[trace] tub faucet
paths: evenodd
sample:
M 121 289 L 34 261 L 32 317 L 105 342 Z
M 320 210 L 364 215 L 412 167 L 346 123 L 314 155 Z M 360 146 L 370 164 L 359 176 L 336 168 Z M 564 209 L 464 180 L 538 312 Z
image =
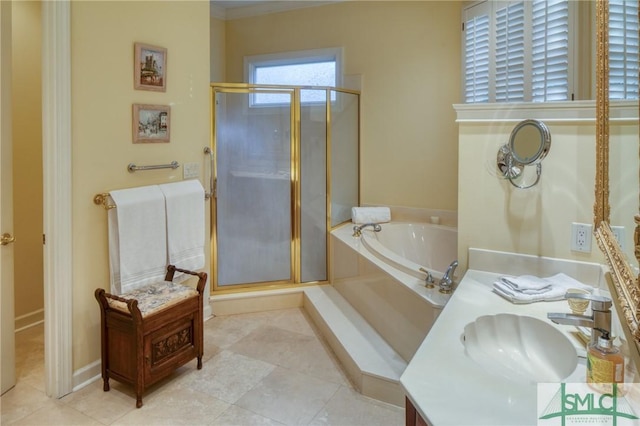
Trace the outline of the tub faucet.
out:
M 380 224 L 374 223 L 368 223 L 360 225 L 355 225 L 353 228 L 354 233 L 353 234 L 354 237 L 359 237 L 361 236 L 361 232 L 365 227 L 370 226 L 373 228 L 374 232 L 380 232 L 382 228 Z
M 439 290 L 441 293 L 448 294 L 452 292 L 453 282 L 453 276 L 454 272 L 458 265 L 458 261 L 454 260 L 449 266 L 446 271 L 444 275 L 440 281 L 439 284 L 440 289 Z
M 425 287 L 428 288 L 433 288 L 434 286 L 434 280 L 433 276 L 431 272 L 424 268 L 420 267 L 419 271 L 423 272 L 426 274 L 425 281 Z
M 565 299 L 575 298 L 588 300 L 591 301 L 592 316 L 563 313 L 548 313 L 546 317 L 556 324 L 591 327 L 591 344 L 596 343 L 598 338 L 605 332 L 611 333 L 611 312 L 612 300 L 607 297 L 589 294 L 575 293 L 565 293 Z

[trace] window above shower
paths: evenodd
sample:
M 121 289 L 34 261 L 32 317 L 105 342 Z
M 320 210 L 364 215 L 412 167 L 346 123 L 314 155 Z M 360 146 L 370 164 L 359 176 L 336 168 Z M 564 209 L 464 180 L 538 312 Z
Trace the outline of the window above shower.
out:
M 342 48 L 328 48 L 271 54 L 248 56 L 244 58 L 245 78 L 248 83 L 262 85 L 281 85 L 311 87 L 340 87 L 342 80 Z M 263 107 L 280 106 L 288 103 L 288 95 L 284 94 L 260 92 L 253 95 L 251 101 L 251 107 Z M 314 90 L 303 90 L 301 94 L 301 104 L 325 103 L 326 96 L 325 92 Z M 332 101 L 336 101 L 335 92 L 331 92 Z

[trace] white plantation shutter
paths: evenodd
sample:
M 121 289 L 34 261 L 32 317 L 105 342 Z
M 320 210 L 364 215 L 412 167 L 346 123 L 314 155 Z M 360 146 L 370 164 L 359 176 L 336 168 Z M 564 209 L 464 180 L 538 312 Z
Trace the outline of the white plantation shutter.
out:
M 610 0 L 609 5 L 609 66 L 610 70 L 609 89 L 609 95 L 611 99 L 638 99 L 638 64 L 639 58 L 638 53 L 639 49 L 638 28 L 638 0 Z
M 464 72 L 465 84 L 464 90 L 466 103 L 489 102 L 489 77 L 490 73 L 489 66 L 490 51 L 489 42 L 489 19 L 488 8 L 481 5 L 470 9 L 467 14 L 464 24 L 465 28 Z
M 534 0 L 533 5 L 532 16 L 533 20 L 532 45 L 532 101 L 538 102 L 568 100 L 570 98 L 569 85 L 569 8 L 566 0 Z
M 495 83 L 495 98 L 496 102 L 524 101 L 525 46 L 525 11 L 524 2 L 517 2 L 498 9 L 496 15 Z
M 571 49 L 569 41 L 571 8 L 568 0 L 521 0 L 517 1 L 484 1 L 464 9 L 463 17 L 465 66 L 464 75 L 465 102 L 517 102 L 530 101 L 539 102 L 571 99 Z

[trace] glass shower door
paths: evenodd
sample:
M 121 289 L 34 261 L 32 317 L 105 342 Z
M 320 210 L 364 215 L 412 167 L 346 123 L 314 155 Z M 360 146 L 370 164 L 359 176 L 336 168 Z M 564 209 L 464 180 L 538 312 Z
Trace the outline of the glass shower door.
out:
M 214 249 L 217 256 L 217 287 L 262 283 L 287 283 L 293 281 L 292 208 L 291 152 L 292 140 L 292 114 L 293 92 L 280 92 L 276 96 L 283 99 L 276 106 L 262 107 L 252 107 L 251 103 L 255 99 L 256 90 L 245 91 L 215 92 L 216 112 L 216 132 L 215 139 L 217 190 L 216 209 L 216 234 Z

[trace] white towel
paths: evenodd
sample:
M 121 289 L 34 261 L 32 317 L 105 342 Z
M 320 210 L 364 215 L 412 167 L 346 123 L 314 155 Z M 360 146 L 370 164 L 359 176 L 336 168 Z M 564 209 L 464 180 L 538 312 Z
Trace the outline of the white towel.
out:
M 150 283 L 163 280 L 166 272 L 167 259 L 166 242 L 166 218 L 164 202 L 164 196 L 157 185 L 120 190 L 115 190 L 110 193 L 116 207 L 108 212 L 111 293 L 120 294 L 129 292 Z
M 391 215 L 390 208 L 386 207 L 352 207 L 352 222 L 357 224 L 372 223 L 380 223 L 389 222 L 391 219 Z
M 551 284 L 545 279 L 530 275 L 523 275 L 518 277 L 506 276 L 500 277 L 500 281 L 517 291 L 536 291 L 545 290 L 549 288 Z
M 196 270 L 203 268 L 205 264 L 205 205 L 204 190 L 198 179 L 194 179 L 167 184 L 158 185 L 165 197 L 167 221 L 167 250 L 169 263 L 183 269 Z
M 504 298 L 515 304 L 532 303 L 542 301 L 555 301 L 563 299 L 568 289 L 573 288 L 583 289 L 591 292 L 593 288 L 578 281 L 562 273 L 553 276 L 540 279 L 548 283 L 548 287 L 538 288 L 538 290 L 532 289 L 519 290 L 502 280 L 503 277 L 494 283 L 493 287 L 493 291 Z M 538 283 L 538 287 L 542 284 Z

